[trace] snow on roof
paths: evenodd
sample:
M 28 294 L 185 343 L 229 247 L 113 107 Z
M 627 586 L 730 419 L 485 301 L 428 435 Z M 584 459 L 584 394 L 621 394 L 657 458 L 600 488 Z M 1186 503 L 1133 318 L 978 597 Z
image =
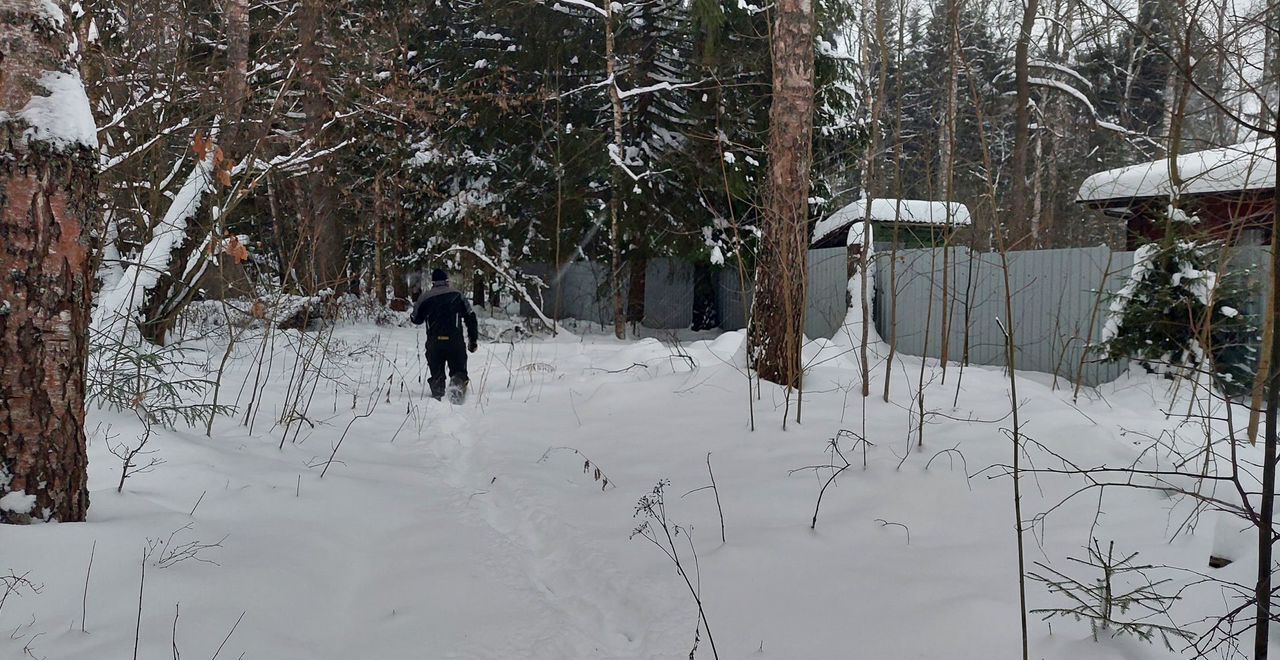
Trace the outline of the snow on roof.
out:
M 1184 154 L 1177 158 L 1178 175 L 1183 181 L 1180 194 L 1198 194 L 1275 188 L 1276 178 L 1276 162 L 1274 137 L 1220 148 Z M 1077 199 L 1082 202 L 1153 197 L 1168 197 L 1174 192 L 1170 183 L 1168 158 L 1110 170 L 1089 176 L 1081 186 Z
M 870 209 L 870 220 L 877 222 L 923 224 L 943 226 L 947 225 L 964 226 L 971 224 L 971 219 L 966 206 L 960 203 L 919 200 L 878 199 L 871 200 Z M 816 242 L 825 237 L 856 222 L 864 220 L 867 216 L 866 199 L 860 199 L 838 210 L 830 216 L 818 222 L 815 226 L 812 241 Z

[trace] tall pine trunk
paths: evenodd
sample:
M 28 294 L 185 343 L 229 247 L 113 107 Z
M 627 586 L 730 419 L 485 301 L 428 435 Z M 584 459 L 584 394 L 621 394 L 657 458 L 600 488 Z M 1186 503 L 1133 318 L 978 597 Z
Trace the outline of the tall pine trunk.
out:
M 611 184 L 609 204 L 611 233 L 611 284 L 612 288 L 615 336 L 619 339 L 624 339 L 626 322 L 622 267 L 622 238 L 620 222 L 621 191 L 624 184 L 620 165 L 616 164 L 611 168 Z M 602 0 L 605 14 L 606 63 L 609 86 L 609 94 L 612 110 L 612 142 L 615 152 L 614 157 L 621 161 L 626 159 L 623 144 L 623 108 L 617 80 L 617 59 L 615 49 L 615 27 L 614 3 L 609 0 Z
M 250 40 L 250 30 L 248 0 L 227 0 L 225 7 L 226 37 L 228 45 L 226 69 L 223 76 L 224 104 L 222 122 L 224 127 L 220 141 L 226 156 L 237 161 L 242 160 L 248 147 L 245 143 L 247 136 L 243 121 L 244 110 L 250 95 L 248 83 L 248 64 Z
M 0 150 L 0 259 L 0 393 L 0 523 L 26 523 L 38 520 L 83 521 L 88 507 L 86 442 L 84 431 L 87 343 L 92 274 L 88 238 L 96 213 L 96 143 L 88 101 L 74 63 L 66 59 L 71 39 L 66 2 L 53 5 L 46 0 L 5 0 L 0 3 L 0 58 Z M 71 130 L 48 117 L 74 120 Z
M 340 231 L 329 168 L 331 160 L 328 156 L 313 159 L 309 173 L 296 179 L 294 187 L 301 231 L 310 250 L 303 273 L 304 286 L 313 294 L 328 288 L 344 289 L 345 256 L 343 252 L 344 241 Z M 328 95 L 328 83 L 323 38 L 328 4 L 319 0 L 306 0 L 300 5 L 299 26 L 299 78 L 302 95 L 301 106 L 306 117 L 302 133 L 304 138 L 311 141 L 313 149 L 323 148 L 326 139 L 325 128 L 333 111 Z
M 770 41 L 773 67 L 769 146 L 769 169 L 762 223 L 763 234 L 757 266 L 756 288 L 752 313 L 751 350 L 759 377 L 785 386 L 800 387 L 802 373 L 801 356 L 807 283 L 806 244 L 814 107 L 814 10 L 811 0 L 778 0 L 774 7 L 774 22 Z
M 1035 222 L 1030 216 L 1028 182 L 1031 120 L 1029 61 L 1029 55 L 1033 25 L 1038 7 L 1038 0 L 1028 0 L 1024 7 L 1023 19 L 1015 47 L 1015 105 L 1014 147 L 1012 156 L 1010 213 L 1016 232 L 1005 245 L 1010 246 L 1026 236 Z

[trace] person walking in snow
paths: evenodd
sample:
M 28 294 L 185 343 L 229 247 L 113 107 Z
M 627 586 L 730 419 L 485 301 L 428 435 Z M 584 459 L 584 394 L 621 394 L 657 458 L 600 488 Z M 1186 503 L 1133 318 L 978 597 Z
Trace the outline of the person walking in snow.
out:
M 451 402 L 461 403 L 469 380 L 467 372 L 467 352 L 476 352 L 478 345 L 478 327 L 476 315 L 470 303 L 463 294 L 450 286 L 447 272 L 436 268 L 431 274 L 432 286 L 417 299 L 411 314 L 411 321 L 416 325 L 426 324 L 426 354 L 430 373 L 429 384 L 433 398 L 440 400 L 449 391 Z M 449 387 L 446 391 L 446 365 L 448 369 Z M 463 328 L 465 324 L 467 337 L 464 345 Z

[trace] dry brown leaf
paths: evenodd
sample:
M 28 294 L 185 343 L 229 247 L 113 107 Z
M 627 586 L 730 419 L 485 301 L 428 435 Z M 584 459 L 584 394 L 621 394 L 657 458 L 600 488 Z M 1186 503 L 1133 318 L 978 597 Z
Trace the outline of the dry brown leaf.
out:
M 228 255 L 231 256 L 236 264 L 241 264 L 249 259 L 249 253 L 247 247 L 239 241 L 237 236 L 231 236 L 227 239 L 225 250 Z
M 203 133 L 198 132 L 193 139 L 192 149 L 199 161 L 205 159 L 208 154 L 209 147 L 211 146 L 211 141 L 204 136 Z

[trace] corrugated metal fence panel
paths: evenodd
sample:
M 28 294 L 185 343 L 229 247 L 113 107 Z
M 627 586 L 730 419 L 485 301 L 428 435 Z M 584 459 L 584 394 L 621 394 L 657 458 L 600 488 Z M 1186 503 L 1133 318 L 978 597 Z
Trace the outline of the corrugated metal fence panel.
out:
M 809 249 L 807 256 L 808 279 L 808 290 L 806 304 L 805 333 L 808 338 L 831 338 L 846 317 L 848 306 L 848 260 L 846 248 Z
M 880 254 L 877 260 L 877 328 L 904 353 L 952 360 L 999 367 L 1007 364 L 1003 326 L 1013 330 L 1018 369 L 1048 372 L 1071 382 L 1080 377 L 1089 385 L 1115 378 L 1125 365 L 1097 363 L 1088 353 L 1088 346 L 1098 338 L 1106 307 L 1099 290 L 1116 290 L 1123 282 L 1133 259 L 1128 253 L 1111 254 L 1107 248 L 1071 249 L 1015 252 L 1008 255 L 1008 285 L 1011 292 L 1012 323 L 1006 308 L 1004 269 L 999 253 L 970 253 L 966 248 L 902 250 L 895 255 Z
M 1248 307 L 1240 311 L 1256 318 L 1257 327 L 1262 328 L 1263 315 L 1266 311 L 1267 295 L 1270 283 L 1270 259 L 1269 248 L 1262 246 L 1239 247 L 1231 256 L 1230 265 L 1232 272 L 1243 277 L 1245 286 L 1254 293 Z
M 557 276 L 548 264 L 534 264 L 523 267 L 523 272 L 540 277 L 546 285 L 542 290 L 543 310 L 549 317 L 557 319 L 573 318 L 607 325 L 613 322 L 613 304 L 609 280 L 608 267 L 602 264 L 587 262 L 575 262 L 565 266 Z M 522 304 L 522 313 L 531 313 L 526 304 Z
M 613 312 L 607 265 L 576 261 L 564 267 L 558 277 L 547 264 L 533 264 L 522 267 L 523 272 L 540 278 L 547 284 L 541 291 L 544 313 L 555 319 L 574 318 L 608 325 L 612 322 Z M 844 247 L 808 251 L 809 292 L 806 305 L 806 336 L 813 337 L 832 337 L 847 313 L 847 251 Z M 645 286 L 645 326 L 660 329 L 686 328 L 692 326 L 695 270 L 691 263 L 679 259 L 655 258 L 648 261 Z M 746 290 L 744 295 L 740 274 L 736 268 L 726 267 L 717 274 L 717 303 L 722 330 L 745 329 L 751 308 L 754 272 L 745 273 Z M 532 316 L 532 310 L 522 302 L 522 313 Z
M 1017 346 L 1016 357 L 1019 368 L 1051 373 L 1067 382 L 1074 382 L 1078 377 L 1091 386 L 1112 379 L 1124 368 L 1123 364 L 1101 363 L 1089 349 L 1100 336 L 1107 306 L 1107 295 L 1123 284 L 1131 265 L 1122 254 L 1113 254 L 1107 247 L 1016 252 L 1010 255 L 1010 285 L 1014 292 L 1014 338 Z
M 1101 296 L 1096 298 L 1098 303 L 1091 334 L 1091 343 L 1095 345 L 1101 341 L 1103 332 L 1108 316 L 1112 296 L 1120 291 L 1128 281 L 1133 267 L 1135 252 L 1112 252 L 1102 274 Z M 1082 382 L 1087 385 L 1095 385 L 1114 380 L 1129 366 L 1127 361 L 1111 362 L 1104 362 L 1095 351 L 1089 351 L 1086 355 L 1086 364 L 1081 375 Z
M 752 273 L 740 273 L 737 268 L 727 267 L 719 271 L 718 276 L 717 304 L 721 323 L 721 328 L 727 331 L 739 330 L 746 327 L 752 302 L 753 284 Z M 742 287 L 744 277 L 746 281 L 746 291 Z
M 940 304 L 940 296 L 934 297 L 937 287 L 933 281 L 941 261 L 941 250 L 900 250 L 894 253 L 885 253 L 877 256 L 876 306 L 879 311 L 875 316 L 881 336 L 896 345 L 898 351 L 912 355 L 934 357 L 939 355 L 938 337 L 941 333 L 941 319 L 936 309 Z
M 1115 379 L 1128 365 L 1101 361 L 1089 348 L 1100 340 L 1108 309 L 1109 297 L 1124 285 L 1132 267 L 1134 253 L 1095 248 L 1012 252 L 1008 256 L 1008 275 L 1013 311 L 1011 324 L 1006 310 L 1004 268 L 998 253 L 972 253 L 965 248 L 921 249 L 877 252 L 874 315 L 879 333 L 903 354 L 941 358 L 973 364 L 1002 366 L 1006 364 L 1003 324 L 1013 329 L 1018 369 L 1051 373 L 1068 383 L 1079 379 L 1090 386 Z M 524 272 L 540 276 L 550 285 L 543 292 L 545 313 L 561 318 L 571 317 L 608 325 L 613 321 L 607 265 L 581 262 L 566 266 L 557 286 L 548 265 L 531 265 Z M 809 294 L 806 306 L 806 334 L 812 338 L 833 336 L 847 312 L 847 252 L 843 247 L 808 252 Z M 657 328 L 683 328 L 692 324 L 694 269 L 690 263 L 671 259 L 651 259 L 646 276 L 645 325 Z M 750 312 L 753 273 L 748 273 L 745 294 L 736 268 L 723 268 L 718 274 L 718 304 L 722 329 L 731 330 L 745 328 Z M 1244 273 L 1256 297 L 1245 312 L 1262 321 L 1268 280 L 1268 248 L 1247 247 L 1231 254 L 1230 272 Z
M 610 326 L 613 322 L 613 302 L 609 268 L 603 264 L 587 262 L 575 262 L 566 270 L 562 283 L 566 308 L 571 317 L 586 320 Z M 622 278 L 624 287 L 630 278 Z
M 539 287 L 531 285 L 526 288 L 531 298 L 541 306 L 542 312 L 549 318 L 555 318 L 556 303 L 552 298 L 552 291 L 545 286 Z M 551 282 L 553 274 L 548 264 L 524 264 L 519 269 L 522 275 L 539 278 L 545 285 Z M 520 312 L 523 317 L 532 318 L 536 316 L 529 302 L 525 300 L 521 300 Z
M 690 262 L 668 258 L 654 258 L 648 260 L 645 278 L 645 292 L 643 326 L 656 329 L 682 329 L 691 327 L 693 320 L 694 292 L 694 266 Z

